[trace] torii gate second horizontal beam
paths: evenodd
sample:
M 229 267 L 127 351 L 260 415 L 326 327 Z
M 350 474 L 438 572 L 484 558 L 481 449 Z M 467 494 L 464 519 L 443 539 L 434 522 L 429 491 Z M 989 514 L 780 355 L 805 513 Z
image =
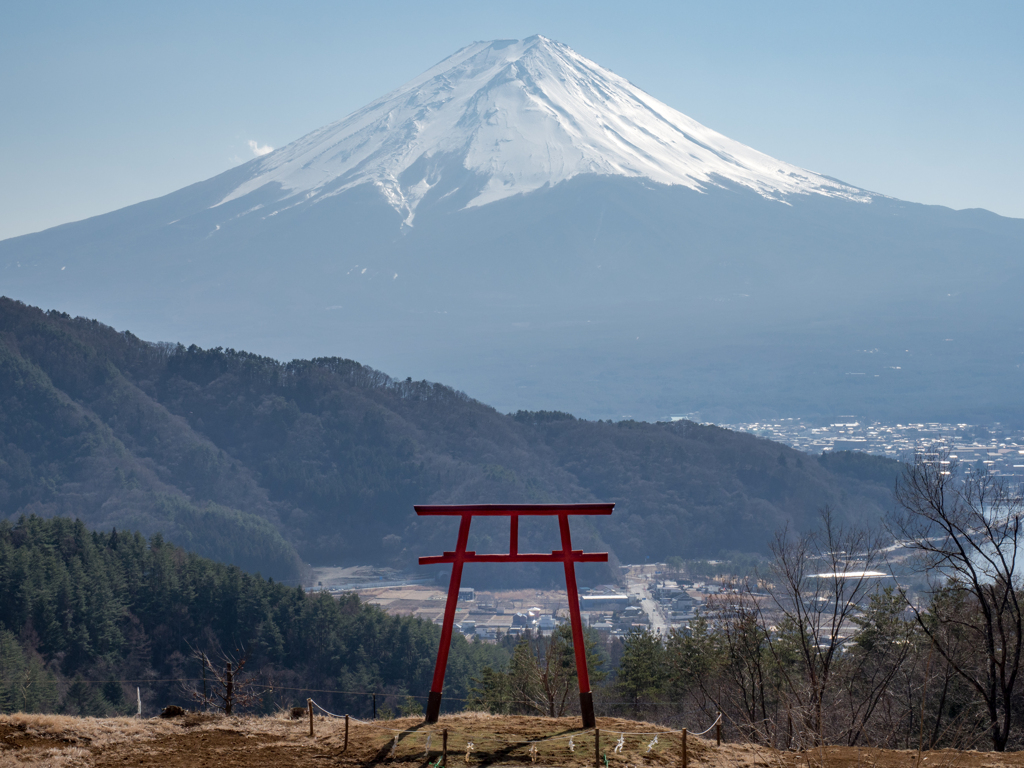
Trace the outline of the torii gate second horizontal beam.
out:
M 608 562 L 608 553 L 585 553 L 580 550 L 575 550 L 567 554 L 559 550 L 548 554 L 541 553 L 493 554 L 478 554 L 473 551 L 468 551 L 462 554 L 455 552 L 446 552 L 440 556 L 423 556 L 418 559 L 420 565 L 462 562 L 492 563 L 521 562 L 549 562 L 554 563 L 577 562 Z

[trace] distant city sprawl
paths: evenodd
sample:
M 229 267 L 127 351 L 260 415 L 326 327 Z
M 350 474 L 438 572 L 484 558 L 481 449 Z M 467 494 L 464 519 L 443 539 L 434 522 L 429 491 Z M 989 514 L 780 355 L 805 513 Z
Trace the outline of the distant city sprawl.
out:
M 949 459 L 958 461 L 961 466 L 987 470 L 988 474 L 1015 479 L 1024 478 L 1024 431 L 1004 428 L 1000 423 L 984 426 L 968 424 L 930 423 L 885 424 L 878 422 L 864 422 L 850 415 L 828 424 L 816 426 L 808 420 L 789 418 L 756 422 L 719 425 L 731 430 L 747 432 L 789 445 L 799 450 L 816 454 L 852 450 L 906 460 L 917 452 L 926 454 L 946 447 L 950 452 Z

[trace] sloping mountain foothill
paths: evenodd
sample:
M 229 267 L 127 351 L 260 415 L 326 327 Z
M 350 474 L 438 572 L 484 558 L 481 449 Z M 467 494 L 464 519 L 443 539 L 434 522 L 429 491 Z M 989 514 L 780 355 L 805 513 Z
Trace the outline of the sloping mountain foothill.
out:
M 849 453 L 814 457 L 759 438 L 697 423 L 590 422 L 557 412 L 501 413 L 449 387 L 424 381 L 398 381 L 351 360 L 333 358 L 282 362 L 239 351 L 150 343 L 98 323 L 1 299 L 0 320 L 0 511 L 11 521 L 28 514 L 78 518 L 92 529 L 155 532 L 192 552 L 280 579 L 298 579 L 304 564 L 385 564 L 412 569 L 417 555 L 439 553 L 454 543 L 452 521 L 416 518 L 415 503 L 558 502 L 615 502 L 613 516 L 574 524 L 574 546 L 612 551 L 612 564 L 580 569 L 583 581 L 610 581 L 615 563 L 670 557 L 712 557 L 723 551 L 764 552 L 773 533 L 784 525 L 806 531 L 826 504 L 843 520 L 877 522 L 888 505 L 897 462 Z M 545 583 L 560 576 L 539 566 L 508 571 L 479 569 L 477 583 Z M 469 548 L 493 552 L 507 545 L 507 522 L 473 529 Z M 555 527 L 523 525 L 521 550 L 547 551 L 558 546 Z

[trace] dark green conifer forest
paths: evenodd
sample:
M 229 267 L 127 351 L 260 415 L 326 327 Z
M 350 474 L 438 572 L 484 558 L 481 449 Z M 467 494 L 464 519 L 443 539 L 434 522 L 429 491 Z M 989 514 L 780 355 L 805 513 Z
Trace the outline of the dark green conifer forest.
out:
M 412 709 L 429 688 L 440 630 L 431 623 L 408 617 L 393 617 L 351 595 L 336 599 L 325 593 L 312 594 L 188 553 L 156 536 L 149 540 L 134 532 L 90 532 L 81 521 L 27 517 L 14 524 L 0 522 L 0 712 L 34 711 L 103 716 L 136 712 L 136 687 L 141 690 L 145 714 L 169 704 L 197 706 L 185 689 L 202 687 L 202 668 L 194 652 L 206 653 L 216 665 L 226 656 L 248 659 L 240 681 L 248 680 L 255 697 L 249 710 L 271 712 L 313 696 L 322 706 L 364 717 L 372 712 L 372 692 L 378 693 L 379 713 Z M 458 633 L 453 641 L 446 683 L 446 705 L 460 710 L 470 692 L 470 680 L 485 666 L 502 666 L 508 653 L 495 646 L 467 642 Z

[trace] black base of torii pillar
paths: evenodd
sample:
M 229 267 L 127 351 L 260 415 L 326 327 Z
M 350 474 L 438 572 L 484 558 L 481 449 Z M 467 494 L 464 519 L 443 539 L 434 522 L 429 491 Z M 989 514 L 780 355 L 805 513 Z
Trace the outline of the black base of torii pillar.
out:
M 575 573 L 575 562 L 608 562 L 608 553 L 584 553 L 580 550 L 572 550 L 568 515 L 610 515 L 615 504 L 571 504 L 566 505 L 490 505 L 414 506 L 418 515 L 438 516 L 457 516 L 461 517 L 456 550 L 442 555 L 419 558 L 420 564 L 452 563 L 452 570 L 446 604 L 439 650 L 425 717 L 426 724 L 436 723 L 440 713 L 443 686 L 463 568 L 465 562 L 561 562 L 564 566 L 579 687 L 583 728 L 596 728 L 596 721 L 586 659 L 586 653 Z M 474 516 L 510 516 L 510 545 L 508 554 L 479 554 L 466 550 L 471 521 Z M 518 521 L 523 516 L 558 516 L 562 548 L 550 553 L 518 553 Z

